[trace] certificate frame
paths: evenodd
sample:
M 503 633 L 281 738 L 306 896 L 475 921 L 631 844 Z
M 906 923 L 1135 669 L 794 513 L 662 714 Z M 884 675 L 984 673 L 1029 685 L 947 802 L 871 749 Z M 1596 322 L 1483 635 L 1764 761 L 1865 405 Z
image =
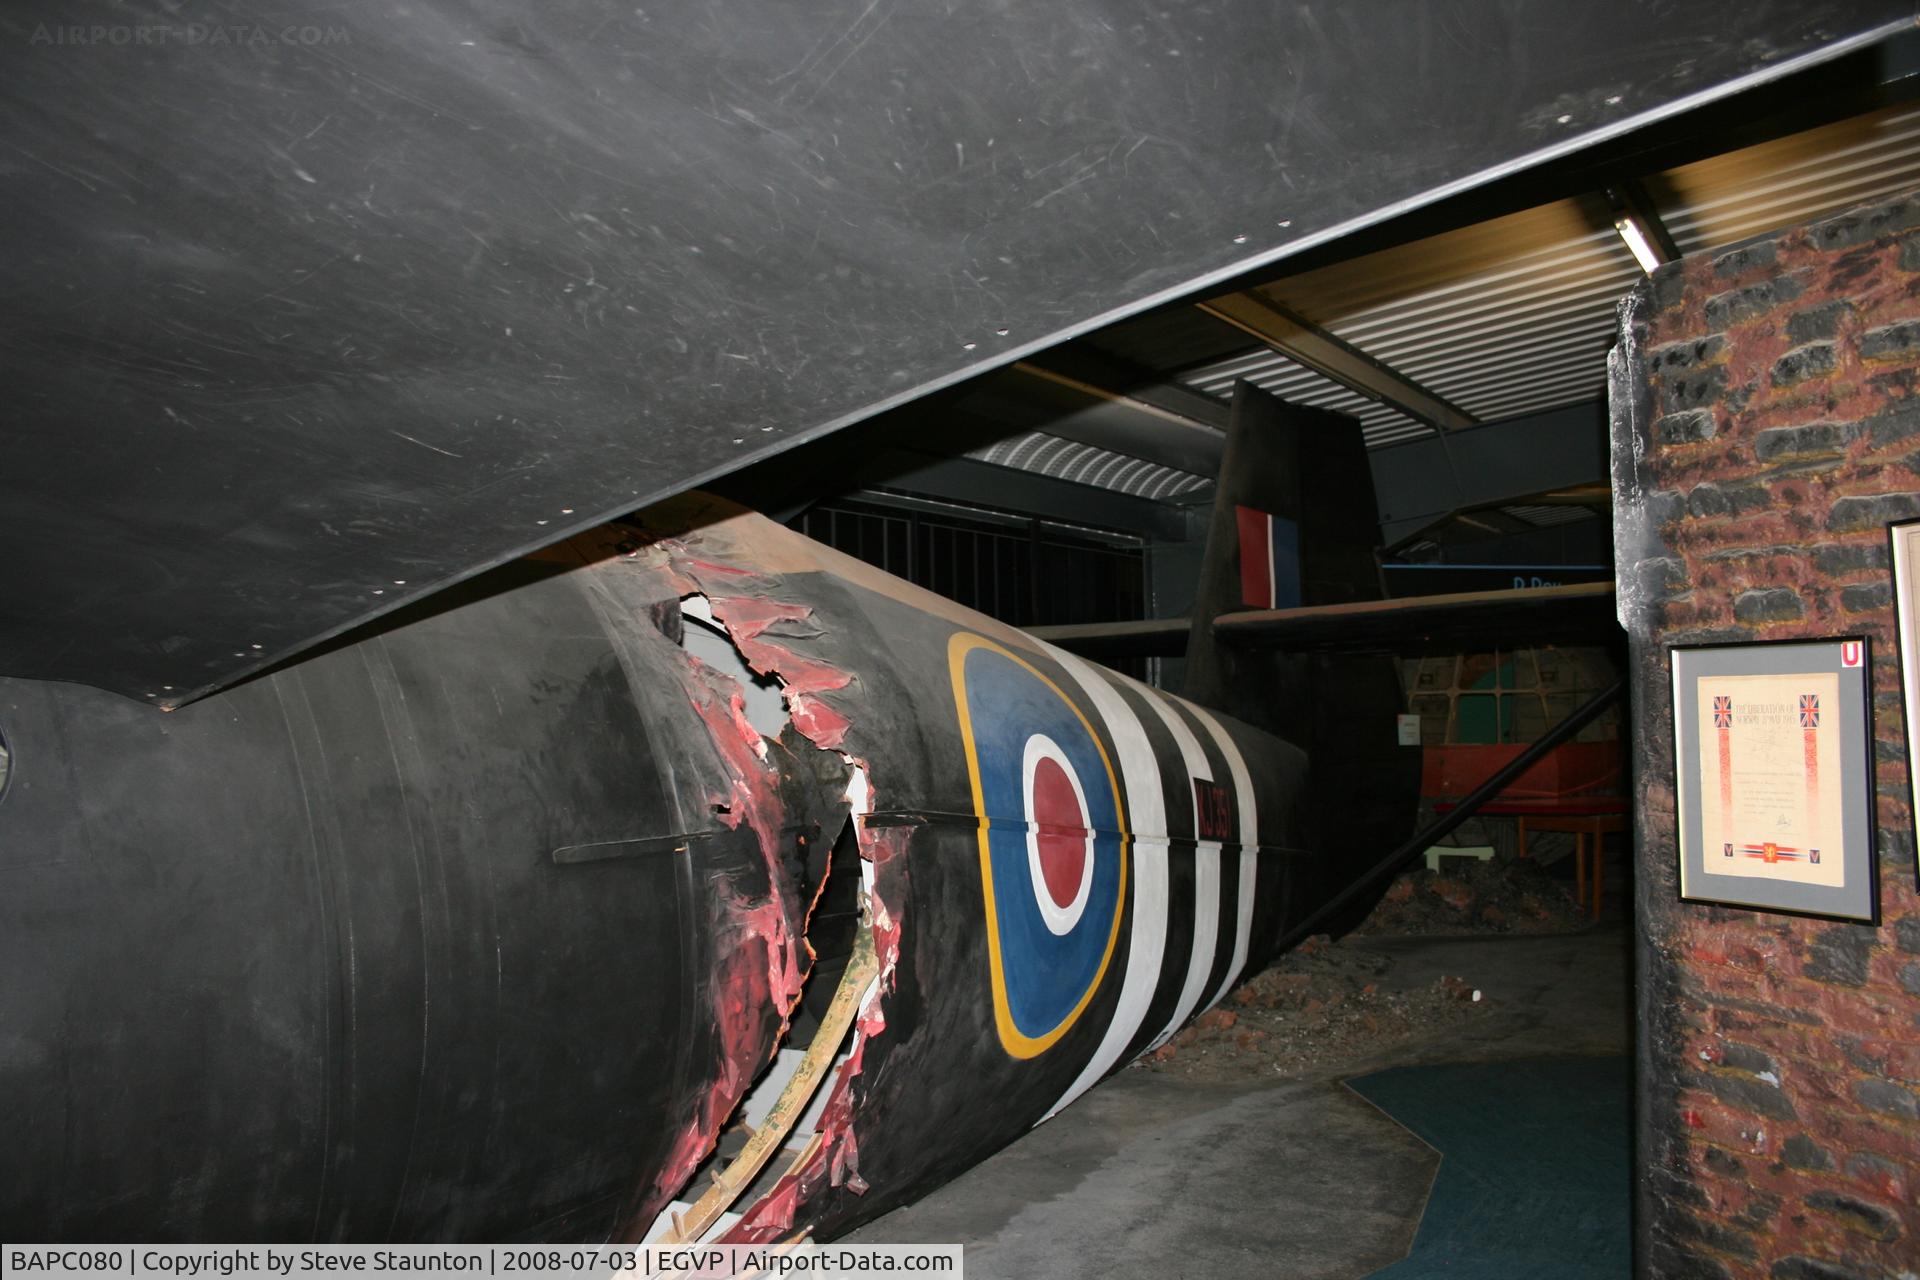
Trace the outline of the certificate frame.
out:
M 1920 591 L 1920 519 L 1889 522 L 1888 531 L 1897 647 L 1909 774 L 1909 829 L 1916 835 L 1913 871 L 1916 887 L 1920 887 L 1920 776 L 1916 776 L 1914 761 L 1920 758 L 1920 724 L 1915 723 L 1920 709 L 1920 599 L 1916 599 L 1916 591 Z
M 1879 924 L 1870 638 L 1849 636 L 1670 647 L 1679 887 L 1681 901 Z

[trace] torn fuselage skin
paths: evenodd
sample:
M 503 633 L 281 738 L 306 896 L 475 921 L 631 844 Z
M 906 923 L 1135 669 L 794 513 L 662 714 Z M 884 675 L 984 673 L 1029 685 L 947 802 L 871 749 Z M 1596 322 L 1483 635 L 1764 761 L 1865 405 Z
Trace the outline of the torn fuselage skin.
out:
M 302 662 L 164 715 L 83 686 L 0 679 L 13 772 L 0 814 L 0 862 L 0 966 L 35 978 L 0 991 L 0 1081 L 13 1105 L 0 1111 L 0 1233 L 44 1238 L 355 1239 L 601 1238 L 642 1232 L 708 1156 L 805 997 L 824 883 L 857 870 L 878 965 L 805 1156 L 732 1227 L 741 1240 L 834 1234 L 923 1193 L 1015 1138 L 1220 995 L 1315 903 L 1294 890 L 1301 756 L 1277 741 L 1113 675 L 738 509 L 696 495 L 554 547 Z M 729 645 L 708 664 L 680 643 L 699 601 Z M 785 716 L 755 725 L 746 682 L 776 678 Z M 830 875 L 826 854 L 852 814 L 857 860 Z
M 703 599 L 753 671 L 780 678 L 796 734 L 851 761 L 866 792 L 853 805 L 881 974 L 872 987 L 807 1154 L 718 1239 L 747 1243 L 836 1234 L 919 1195 L 1004 1145 L 1205 1008 L 1266 957 L 1285 925 L 1313 906 L 1289 887 L 1310 856 L 1297 847 L 1296 794 L 1304 779 L 1304 758 L 1279 741 L 1116 676 L 756 517 L 695 496 L 647 513 L 653 545 L 684 593 Z
M 713 1152 L 723 1128 L 777 1048 L 806 983 L 815 956 L 805 936 L 807 920 L 825 887 L 826 863 L 815 883 L 804 885 L 809 845 L 831 843 L 845 816 L 846 803 L 831 801 L 836 773 L 844 793 L 845 761 L 811 743 L 798 694 L 780 682 L 787 723 L 776 732 L 766 712 L 750 716 L 748 704 L 758 678 L 777 673 L 750 660 L 768 656 L 755 631 L 737 632 L 727 616 L 696 591 L 681 599 L 682 627 L 715 625 L 733 646 L 737 662 L 728 665 L 726 653 L 701 658 L 689 654 L 679 673 L 687 701 L 697 714 L 725 770 L 707 800 L 717 821 L 730 830 L 750 834 L 763 859 L 766 893 L 753 893 L 719 878 L 710 885 L 715 967 L 707 987 L 718 1065 L 708 1089 L 685 1118 L 670 1159 L 652 1179 L 623 1233 L 629 1240 L 658 1214 Z M 672 574 L 676 592 L 687 585 Z
M 721 899 L 716 907 L 765 941 L 770 963 L 763 985 L 758 971 L 716 974 L 716 1016 L 726 1070 L 676 1145 L 676 1159 L 663 1169 L 626 1233 L 631 1239 L 707 1157 L 769 1051 L 764 1039 L 745 1033 L 757 1010 L 775 1008 L 783 1035 L 815 956 L 804 932 L 813 909 L 826 889 L 825 870 L 800 901 L 794 841 L 833 839 L 819 815 L 797 825 L 780 821 L 787 812 L 818 810 L 818 797 L 840 779 L 840 816 L 870 795 L 864 765 L 838 751 L 850 722 L 819 695 L 848 688 L 852 676 L 795 652 L 788 644 L 813 637 L 808 606 L 780 602 L 765 594 L 712 594 L 714 582 L 737 591 L 750 585 L 741 574 L 680 555 L 672 542 L 659 544 L 686 618 L 720 628 L 740 662 L 690 660 L 687 673 L 687 694 L 726 760 L 733 786 L 713 807 L 728 826 L 748 826 L 759 840 L 780 899 L 798 911 Z M 889 981 L 898 938 L 884 907 L 863 891 L 863 915 L 881 942 L 881 978 L 862 1009 L 851 1055 L 839 1065 L 812 1160 L 749 1208 L 742 1229 L 755 1239 L 784 1236 L 794 1206 L 808 1197 L 819 1168 L 835 1184 L 859 1187 L 847 1089 L 860 1070 L 863 1038 L 883 1026 L 876 993 Z M 755 725 L 745 706 L 750 689 L 763 679 L 776 682 L 786 715 L 785 730 L 774 737 L 764 716 Z M 856 837 L 862 858 L 868 857 L 868 841 L 855 816 Z M 724 963 L 736 971 L 735 952 Z
M 0 815 L 0 963 L 23 978 L 0 989 L 0 1084 L 11 1104 L 0 1113 L 0 1232 L 16 1237 L 270 1240 L 594 1238 L 617 1232 L 673 1191 L 773 1050 L 806 971 L 805 853 L 845 824 L 845 761 L 788 730 L 771 742 L 744 727 L 728 690 L 702 673 L 678 642 L 681 593 L 659 557 L 573 542 L 474 582 L 297 664 L 163 715 L 81 685 L 0 679 L 13 772 Z

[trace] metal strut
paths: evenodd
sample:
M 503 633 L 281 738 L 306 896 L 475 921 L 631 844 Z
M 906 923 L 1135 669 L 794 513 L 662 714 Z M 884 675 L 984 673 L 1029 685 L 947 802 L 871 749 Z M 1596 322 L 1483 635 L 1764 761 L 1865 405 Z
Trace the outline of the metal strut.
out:
M 1394 873 L 1437 840 L 1450 833 L 1551 750 L 1581 730 L 1622 694 L 1626 686 L 1624 678 L 1617 680 L 1566 717 L 1437 820 L 1413 836 L 1284 935 L 1276 950 L 1283 950 L 1311 933 L 1312 929 L 1386 875 Z

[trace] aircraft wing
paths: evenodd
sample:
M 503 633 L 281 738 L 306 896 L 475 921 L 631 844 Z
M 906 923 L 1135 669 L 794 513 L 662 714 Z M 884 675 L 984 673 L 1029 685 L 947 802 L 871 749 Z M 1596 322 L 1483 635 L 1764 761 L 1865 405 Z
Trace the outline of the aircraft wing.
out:
M 1159 302 L 1236 277 L 1356 228 L 1891 34 L 1912 19 L 1906 0 L 1669 4 L 1656 20 L 1615 1 L 1165 4 L 1126 0 L 978 7 L 810 0 L 779 6 L 427 0 L 373 10 L 295 0 L 272 14 L 124 5 L 79 21 L 66 5 L 15 5 L 0 20 L 0 83 L 7 111 L 0 359 L 10 414 L 0 492 L 0 673 L 89 683 L 168 707 L 232 682 L 376 615 L 620 513 Z

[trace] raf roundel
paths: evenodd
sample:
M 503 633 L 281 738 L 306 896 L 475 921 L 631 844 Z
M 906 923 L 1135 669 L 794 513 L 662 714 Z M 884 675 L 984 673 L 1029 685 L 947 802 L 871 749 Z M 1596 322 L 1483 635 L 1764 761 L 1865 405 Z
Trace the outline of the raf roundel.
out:
M 996 1025 L 1005 1051 L 1023 1059 L 1045 1052 L 1075 1023 L 1096 993 L 1113 957 L 1125 896 L 1124 819 L 1111 760 L 1092 724 L 1060 688 L 1027 660 L 980 636 L 961 633 L 949 644 L 951 674 L 979 832 L 982 885 Z
M 1035 902 L 1048 929 L 1057 936 L 1068 935 L 1084 915 L 1092 887 L 1095 866 L 1094 835 L 1083 787 L 1065 751 L 1043 732 L 1028 737 L 1023 753 L 1023 786 L 1030 882 Z

